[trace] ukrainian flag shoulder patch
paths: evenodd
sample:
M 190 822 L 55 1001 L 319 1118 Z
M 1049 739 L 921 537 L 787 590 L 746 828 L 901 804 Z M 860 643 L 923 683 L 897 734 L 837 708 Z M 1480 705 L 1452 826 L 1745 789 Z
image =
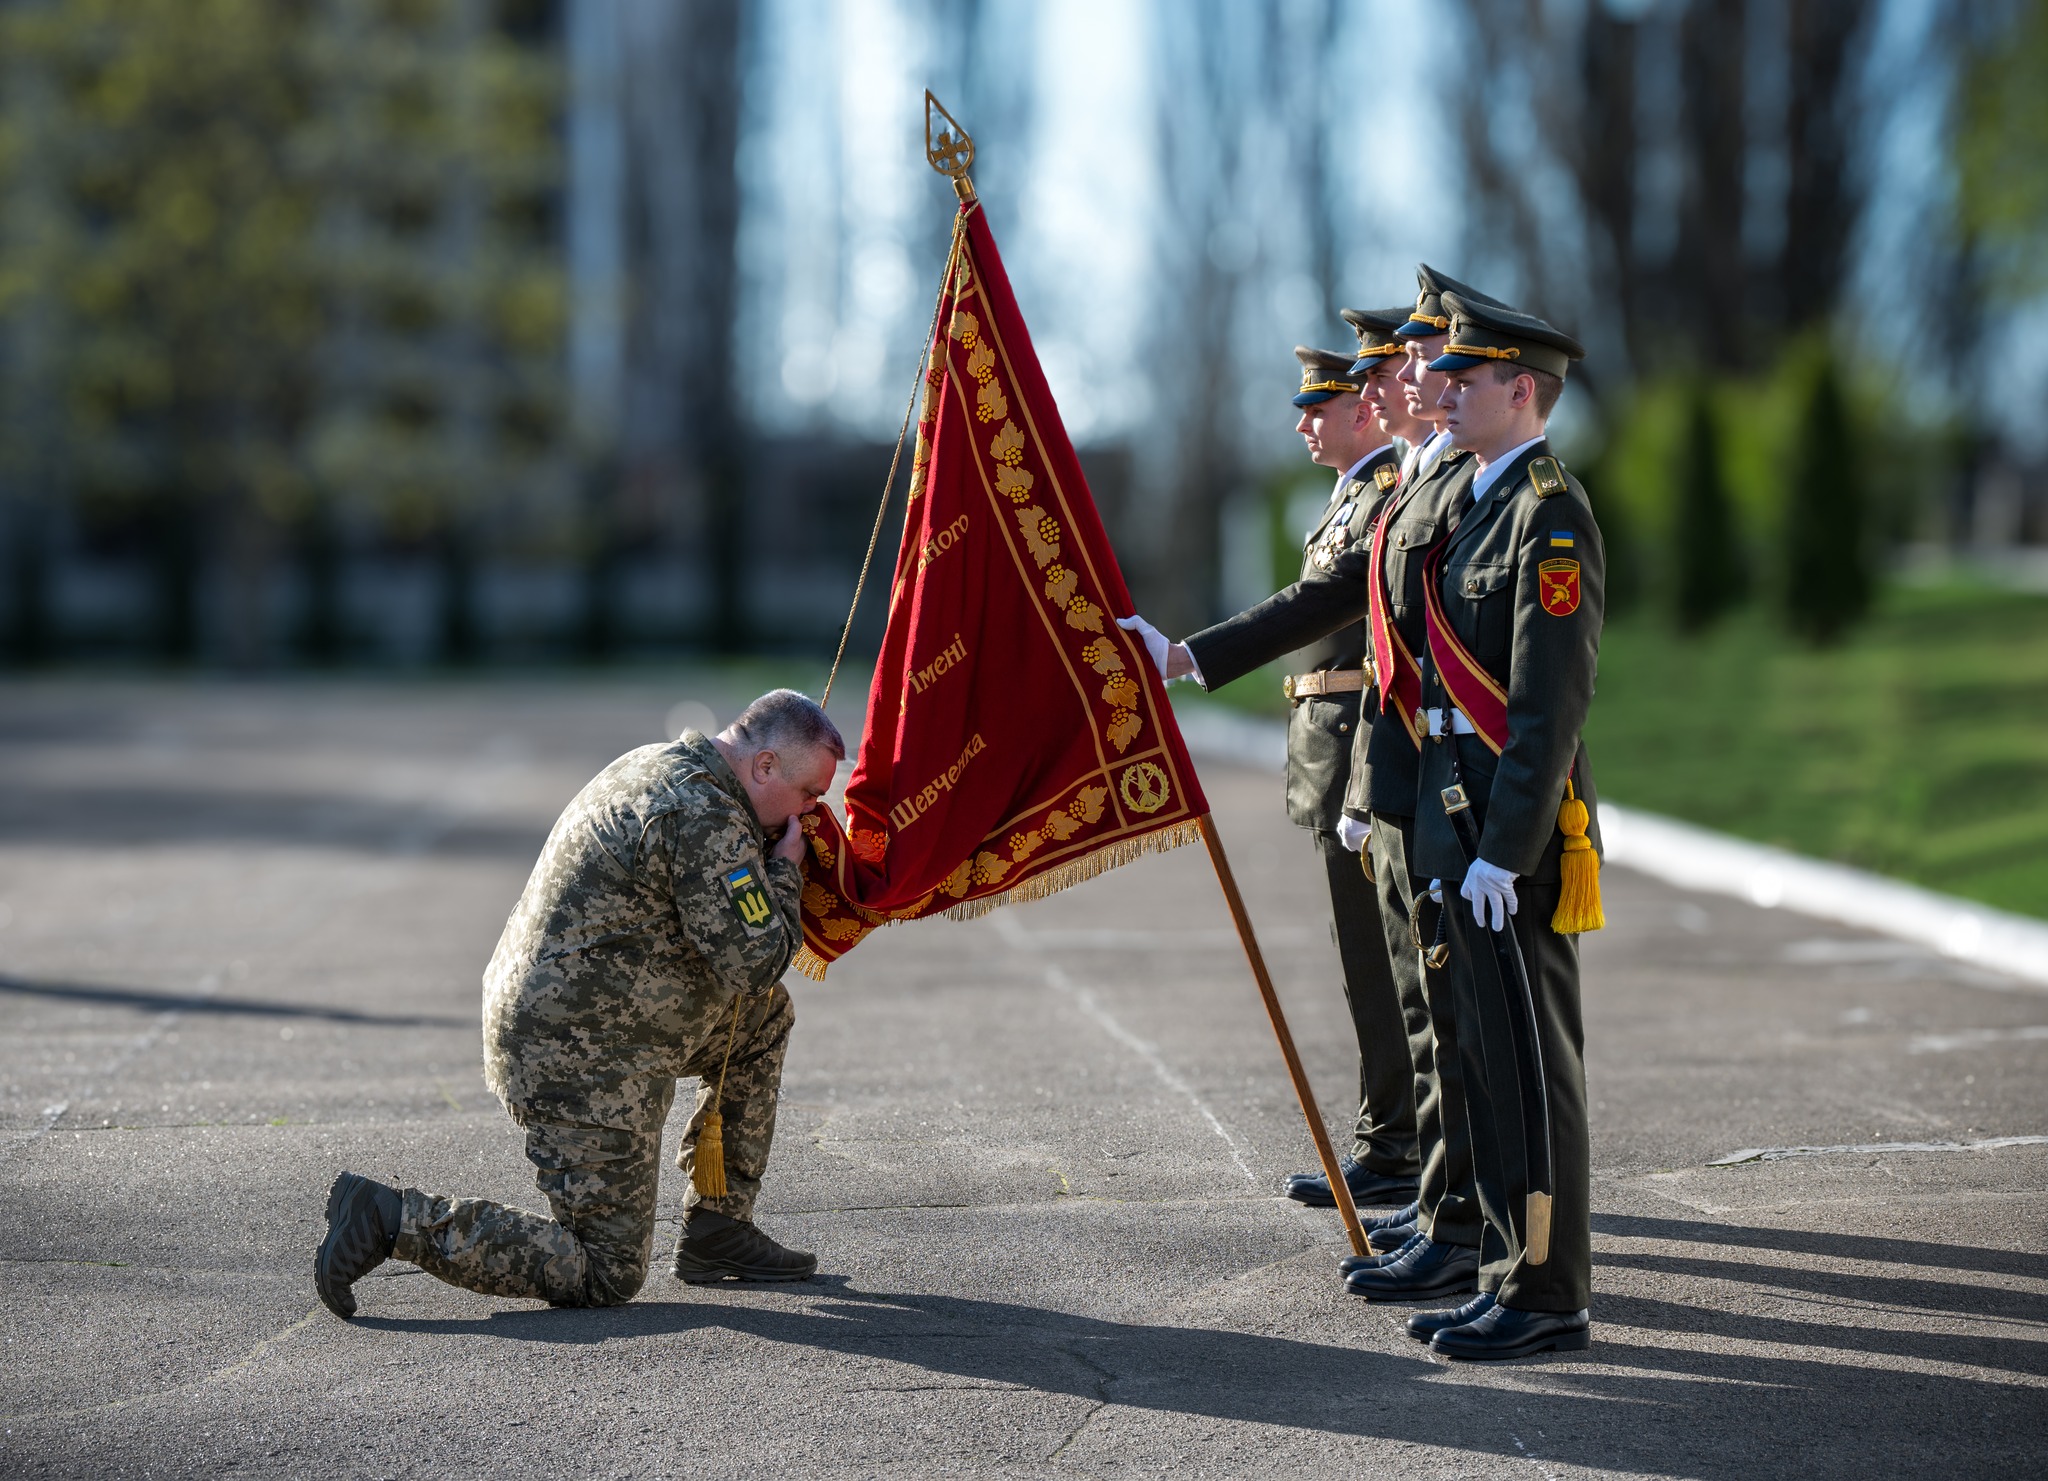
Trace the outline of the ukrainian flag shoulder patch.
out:
M 772 904 L 757 871 L 751 866 L 743 866 L 725 875 L 725 884 L 737 914 L 748 927 L 757 929 L 766 924 L 772 913 Z

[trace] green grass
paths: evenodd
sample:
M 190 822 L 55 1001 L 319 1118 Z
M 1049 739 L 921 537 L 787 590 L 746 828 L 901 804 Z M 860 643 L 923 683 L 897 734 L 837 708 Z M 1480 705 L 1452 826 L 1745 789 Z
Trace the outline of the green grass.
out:
M 1609 621 L 1587 739 L 1602 797 L 1814 856 L 1836 860 L 2021 913 L 2048 918 L 2048 597 L 1951 585 L 1887 591 L 1876 614 L 1839 646 L 1816 651 L 1791 640 L 1768 611 L 1755 607 L 1738 612 L 1701 638 L 1681 638 L 1660 615 Z M 1251 713 L 1285 715 L 1277 667 L 1246 677 L 1210 698 L 1173 690 L 1176 702 L 1220 702 Z
M 1686 640 L 1649 615 L 1610 623 L 1603 638 L 1598 691 L 1587 734 L 1601 796 L 1801 852 L 1900 877 L 2006 909 L 2048 918 L 2048 598 L 1956 586 L 1888 591 L 1877 614 L 1836 649 L 1812 650 L 1794 642 L 1762 611 L 1743 611 L 1701 638 Z

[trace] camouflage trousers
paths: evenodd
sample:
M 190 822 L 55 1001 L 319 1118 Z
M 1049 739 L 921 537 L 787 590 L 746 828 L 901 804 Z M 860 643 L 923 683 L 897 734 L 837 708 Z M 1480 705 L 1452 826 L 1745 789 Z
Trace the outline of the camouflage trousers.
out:
M 645 1283 L 655 1228 L 662 1129 L 676 1093 L 675 1078 L 650 1076 L 607 1083 L 600 1075 L 582 1088 L 587 1102 L 602 1102 L 607 1124 L 577 1120 L 567 1094 L 512 1107 L 552 1218 L 476 1198 L 448 1197 L 405 1188 L 401 1229 L 392 1254 L 449 1283 L 489 1295 L 539 1299 L 560 1306 L 606 1306 L 629 1301 Z M 783 1063 L 794 1017 L 789 994 L 779 983 L 765 994 L 743 1001 L 720 1106 L 728 1195 L 707 1201 L 691 1188 L 685 1208 L 703 1203 L 736 1219 L 750 1220 L 772 1142 Z M 678 1156 L 678 1166 L 692 1171 L 700 1128 L 710 1112 L 731 1018 L 728 1008 L 702 1042 L 692 1046 L 680 1073 L 705 1080 Z

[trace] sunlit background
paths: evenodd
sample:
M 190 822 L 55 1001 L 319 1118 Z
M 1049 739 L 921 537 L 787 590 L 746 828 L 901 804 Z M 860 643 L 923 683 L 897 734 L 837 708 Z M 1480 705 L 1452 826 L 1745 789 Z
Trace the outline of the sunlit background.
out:
M 887 471 L 936 284 L 953 196 L 922 158 L 922 90 L 930 85 L 977 139 L 976 183 L 1141 609 L 1177 632 L 1238 609 L 1296 575 L 1300 532 L 1329 488 L 1292 433 L 1293 345 L 1347 343 L 1336 308 L 1408 301 L 1419 258 L 1554 320 L 1588 343 L 1555 427 L 1608 532 L 1613 605 L 1595 726 L 1613 795 L 2048 914 L 2048 259 L 2048 3 L 2037 0 L 569 0 L 5 0 L 0 9 L 0 650 L 17 667 L 488 671 L 744 654 L 829 659 Z M 1279 704 L 1265 682 L 1233 696 L 1255 708 Z

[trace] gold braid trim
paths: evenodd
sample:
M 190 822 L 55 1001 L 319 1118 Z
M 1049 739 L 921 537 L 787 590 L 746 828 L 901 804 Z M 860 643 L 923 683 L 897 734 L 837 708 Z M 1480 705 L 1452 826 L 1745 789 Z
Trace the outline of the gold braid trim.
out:
M 1448 329 L 1451 321 L 1448 316 L 1423 314 L 1419 310 L 1411 312 L 1410 321 L 1429 324 L 1439 330 Z
M 1361 388 L 1355 383 L 1344 381 L 1313 381 L 1304 380 L 1297 393 L 1323 392 L 1340 393 L 1359 392 Z
M 1200 820 L 1191 820 L 1136 837 L 1118 840 L 1035 876 L 1012 889 L 958 904 L 942 912 L 948 918 L 959 920 L 976 919 L 1008 904 L 1040 900 L 1150 854 L 1163 852 L 1202 841 Z M 791 963 L 792 968 L 813 981 L 824 981 L 829 964 L 807 945 L 801 947 Z
M 1503 349 L 1491 346 L 1464 344 L 1453 342 L 1447 342 L 1444 348 L 1443 354 L 1481 357 L 1491 360 L 1519 360 L 1520 348 L 1511 348 Z

